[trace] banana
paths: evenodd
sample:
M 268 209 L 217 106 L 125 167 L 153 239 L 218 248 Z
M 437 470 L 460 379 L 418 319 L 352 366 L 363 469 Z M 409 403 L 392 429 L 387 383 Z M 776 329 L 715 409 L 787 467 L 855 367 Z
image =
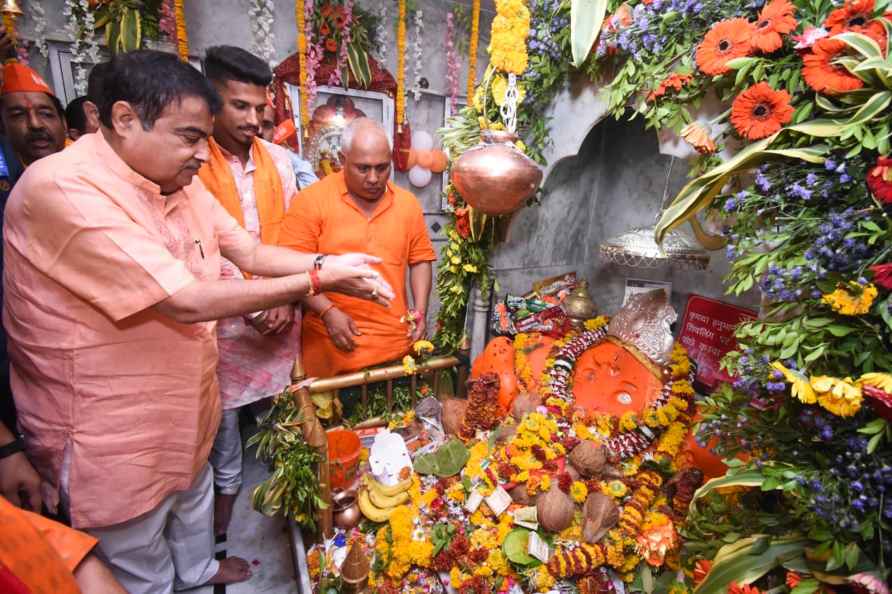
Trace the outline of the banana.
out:
M 359 507 L 364 516 L 370 520 L 377 523 L 382 523 L 387 521 L 395 508 L 385 509 L 380 509 L 374 505 L 370 499 L 368 491 L 364 489 L 360 491 L 359 498 Z
M 411 477 L 392 486 L 388 486 L 382 485 L 379 481 L 368 475 L 364 475 L 365 482 L 369 489 L 377 492 L 380 496 L 387 497 L 392 497 L 401 493 L 408 491 L 412 485 L 412 477 Z
M 370 501 L 377 507 L 383 509 L 393 508 L 408 502 L 409 498 L 409 493 L 405 491 L 393 496 L 383 496 L 380 492 L 373 488 L 368 489 Z

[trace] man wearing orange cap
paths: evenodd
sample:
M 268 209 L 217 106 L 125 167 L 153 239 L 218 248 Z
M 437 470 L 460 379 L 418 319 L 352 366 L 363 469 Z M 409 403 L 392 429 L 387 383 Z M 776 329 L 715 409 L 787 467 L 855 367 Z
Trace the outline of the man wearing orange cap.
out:
M 4 132 L 10 143 L 16 158 L 26 167 L 39 159 L 62 150 L 65 146 L 66 128 L 63 110 L 58 100 L 44 81 L 35 71 L 23 64 L 11 61 L 3 66 L 3 84 L 0 93 L 0 116 Z M 5 155 L 9 160 L 12 155 Z

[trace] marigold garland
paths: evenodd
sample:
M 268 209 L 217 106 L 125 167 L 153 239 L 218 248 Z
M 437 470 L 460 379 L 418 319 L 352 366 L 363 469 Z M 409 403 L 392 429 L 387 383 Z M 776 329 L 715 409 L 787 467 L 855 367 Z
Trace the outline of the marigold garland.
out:
M 471 25 L 470 39 L 468 53 L 468 69 L 467 92 L 467 100 L 471 101 L 474 96 L 474 90 L 476 82 L 476 67 L 479 38 L 479 28 L 480 0 L 473 0 L 472 4 Z
M 188 63 L 189 61 L 189 48 L 184 9 L 184 0 L 175 0 L 175 16 L 176 30 L 177 52 L 181 60 Z
M 530 26 L 530 13 L 524 0 L 496 0 L 496 13 L 491 26 L 491 40 L 488 48 L 491 66 L 503 72 L 519 75 L 526 71 L 528 60 L 526 41 Z
M 13 15 L 8 13 L 3 13 L 2 18 L 3 24 L 8 34 L 14 42 L 17 38 L 17 34 L 16 30 L 15 19 Z
M 405 119 L 405 62 L 406 40 L 406 0 L 399 0 L 399 8 L 397 30 L 397 83 L 395 112 L 397 125 L 401 126 Z
M 297 46 L 299 57 L 299 104 L 301 125 L 304 137 L 308 137 L 310 120 L 308 94 L 307 49 L 305 0 L 299 0 L 295 5 L 295 13 L 298 31 L 297 38 Z

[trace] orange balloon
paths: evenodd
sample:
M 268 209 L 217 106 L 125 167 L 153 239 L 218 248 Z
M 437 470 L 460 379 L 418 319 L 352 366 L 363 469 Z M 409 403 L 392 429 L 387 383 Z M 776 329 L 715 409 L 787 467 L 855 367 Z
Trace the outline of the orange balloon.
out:
M 432 151 L 428 150 L 416 150 L 416 165 L 422 168 L 426 169 L 430 169 L 433 161 L 432 155 Z
M 498 396 L 500 408 L 505 416 L 510 411 L 511 406 L 519 391 L 517 379 L 515 373 L 515 361 L 513 341 L 506 337 L 497 337 L 491 341 L 474 362 L 471 373 L 471 379 L 476 379 L 487 373 L 495 373 L 499 378 L 499 392 Z
M 406 170 L 407 171 L 413 167 L 417 164 L 417 153 L 415 149 L 410 148 L 408 151 L 408 157 L 407 161 Z
M 434 173 L 442 173 L 448 167 L 448 158 L 445 152 L 439 149 L 435 149 L 431 151 L 432 159 L 431 165 L 429 169 Z
M 578 357 L 574 370 L 573 391 L 576 404 L 590 412 L 597 411 L 610 414 L 618 417 L 627 412 L 640 413 L 658 398 L 663 386 L 662 381 L 654 376 L 643 364 L 625 349 L 610 342 L 604 342 L 591 348 Z

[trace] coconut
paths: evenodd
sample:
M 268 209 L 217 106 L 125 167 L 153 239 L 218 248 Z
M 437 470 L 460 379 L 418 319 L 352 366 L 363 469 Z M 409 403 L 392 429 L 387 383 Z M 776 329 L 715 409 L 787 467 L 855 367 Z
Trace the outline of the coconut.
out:
M 450 398 L 443 401 L 442 406 L 442 421 L 444 429 L 448 435 L 458 435 L 464 420 L 465 414 L 467 407 L 467 399 Z
M 608 530 L 614 526 L 619 520 L 619 509 L 613 498 L 598 492 L 590 493 L 583 507 L 584 518 L 583 531 L 583 538 L 588 544 L 593 544 L 601 540 Z
M 540 495 L 537 500 L 537 515 L 539 523 L 545 530 L 552 532 L 559 532 L 569 527 L 574 519 L 575 505 L 568 495 L 561 490 L 555 481 L 548 492 Z
M 596 477 L 606 464 L 606 456 L 603 447 L 591 441 L 587 440 L 579 443 L 571 452 L 569 456 L 569 460 L 571 464 L 583 477 L 587 478 Z
M 533 504 L 533 500 L 529 495 L 526 484 L 519 484 L 510 490 L 509 494 L 514 502 L 520 505 L 528 506 Z

